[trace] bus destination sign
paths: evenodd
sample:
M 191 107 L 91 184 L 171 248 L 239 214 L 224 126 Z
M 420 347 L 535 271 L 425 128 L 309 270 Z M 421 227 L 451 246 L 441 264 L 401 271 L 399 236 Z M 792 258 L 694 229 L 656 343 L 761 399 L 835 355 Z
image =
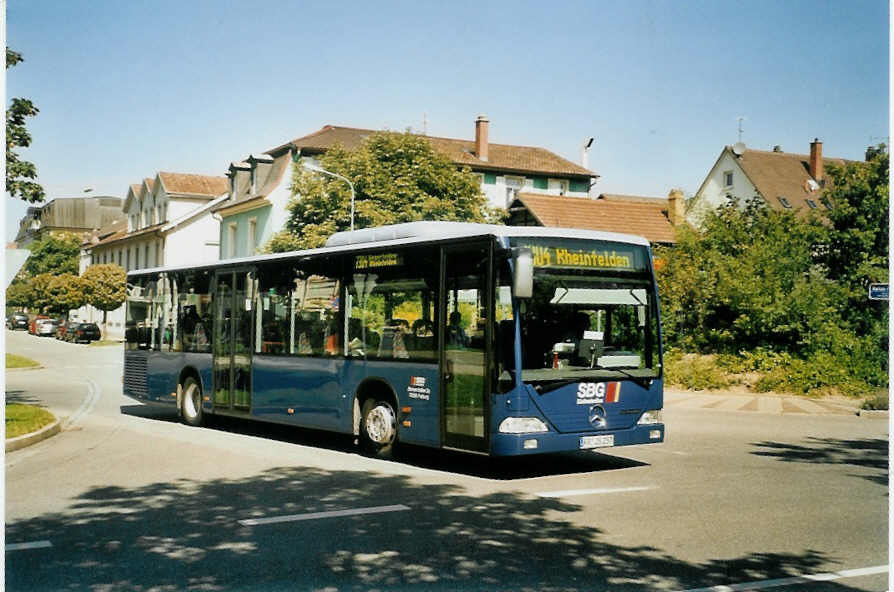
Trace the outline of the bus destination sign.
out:
M 635 247 L 628 247 L 607 243 L 595 243 L 591 241 L 572 241 L 548 242 L 528 239 L 517 242 L 519 246 L 531 249 L 533 256 L 533 263 L 536 268 L 567 268 L 630 271 L 646 269 L 644 248 L 642 254 L 637 252 Z
M 376 269 L 378 268 L 399 266 L 403 264 L 402 256 L 398 253 L 379 253 L 381 254 L 359 255 L 355 256 L 355 269 L 360 270 Z

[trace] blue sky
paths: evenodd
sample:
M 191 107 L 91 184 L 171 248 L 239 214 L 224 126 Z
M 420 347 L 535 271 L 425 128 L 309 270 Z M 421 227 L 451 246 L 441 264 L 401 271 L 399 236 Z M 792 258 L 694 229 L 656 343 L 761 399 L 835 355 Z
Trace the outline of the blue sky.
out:
M 819 1 L 680 1 L 493 2 L 481 1 L 273 2 L 189 0 L 109 1 L 7 0 L 7 44 L 26 60 L 7 72 L 7 96 L 32 98 L 41 113 L 28 123 L 34 145 L 21 155 L 35 163 L 49 198 L 80 195 L 87 186 L 97 195 L 125 195 L 128 185 L 161 171 L 224 175 L 229 163 L 331 124 L 391 130 L 422 129 L 425 118 L 429 135 L 472 139 L 476 115 L 486 113 L 491 121 L 490 142 L 542 146 L 579 163 L 581 143 L 594 136 L 589 167 L 600 175 L 599 192 L 664 196 L 675 186 L 694 194 L 723 147 L 737 140 L 737 117 L 745 116 L 743 141 L 751 148 L 807 153 L 813 137 L 822 138 L 827 156 L 861 159 L 867 146 L 887 139 L 889 124 L 889 21 L 887 0 Z M 6 197 L 7 241 L 28 205 Z

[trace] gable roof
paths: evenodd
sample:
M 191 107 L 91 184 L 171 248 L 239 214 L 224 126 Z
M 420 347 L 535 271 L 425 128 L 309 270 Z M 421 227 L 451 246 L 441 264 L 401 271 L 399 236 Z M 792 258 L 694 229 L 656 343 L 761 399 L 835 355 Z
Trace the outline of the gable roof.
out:
M 731 147 L 726 145 L 718 160 L 726 153 L 733 157 L 749 180 L 772 209 L 779 210 L 787 210 L 779 198 L 784 197 L 794 210 L 808 211 L 812 209 L 806 201 L 811 200 L 820 208 L 820 198 L 823 191 L 823 183 L 817 183 L 810 174 L 809 155 L 789 153 L 778 151 L 768 151 L 745 149 L 741 156 L 736 156 Z M 830 165 L 841 166 L 851 161 L 844 159 L 823 157 L 823 169 L 827 171 Z M 825 183 L 829 182 L 828 175 L 824 175 Z
M 466 165 L 477 171 L 502 171 L 548 175 L 572 176 L 590 178 L 598 175 L 591 171 L 543 148 L 489 143 L 487 161 L 480 160 L 475 154 L 475 141 L 425 136 L 420 136 L 429 141 L 435 150 L 442 154 L 458 165 Z M 300 149 L 303 154 L 319 154 L 338 144 L 349 150 L 358 147 L 367 136 L 378 132 L 375 130 L 327 125 L 317 131 L 270 150 L 267 154 L 275 155 L 290 147 Z
M 198 196 L 217 197 L 228 191 L 229 185 L 228 178 L 221 176 L 208 176 L 204 175 L 164 172 L 159 172 L 158 177 L 164 190 L 168 193 L 174 193 Z
M 667 217 L 667 201 L 656 198 L 610 194 L 604 194 L 595 199 L 520 193 L 510 206 L 510 212 L 519 207 L 525 208 L 541 226 L 620 232 L 641 236 L 653 243 L 661 243 L 670 244 L 675 242 L 674 228 Z

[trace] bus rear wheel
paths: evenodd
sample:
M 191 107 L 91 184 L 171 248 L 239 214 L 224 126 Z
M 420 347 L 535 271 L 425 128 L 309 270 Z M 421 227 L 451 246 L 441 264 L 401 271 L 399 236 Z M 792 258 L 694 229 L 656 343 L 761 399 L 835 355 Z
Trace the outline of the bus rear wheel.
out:
M 361 450 L 366 454 L 379 457 L 389 457 L 393 452 L 397 434 L 397 416 L 391 403 L 385 400 L 371 398 L 364 401 L 361 412 L 360 429 L 360 442 Z
M 185 423 L 192 426 L 201 426 L 203 422 L 202 393 L 201 387 L 197 380 L 190 376 L 185 379 L 182 385 L 181 410 L 181 415 Z

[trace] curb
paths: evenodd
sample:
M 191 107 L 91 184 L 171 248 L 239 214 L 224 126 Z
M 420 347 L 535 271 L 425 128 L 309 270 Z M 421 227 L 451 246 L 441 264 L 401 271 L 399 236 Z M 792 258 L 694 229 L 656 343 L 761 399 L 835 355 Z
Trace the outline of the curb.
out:
M 32 445 L 47 439 L 57 434 L 61 431 L 61 423 L 58 419 L 38 431 L 27 434 L 6 440 L 5 447 L 5 451 L 9 452 L 21 449 Z
M 42 365 L 37 366 L 33 366 L 17 368 L 5 368 L 6 373 L 7 372 L 31 371 L 46 369 L 46 366 Z
M 889 411 L 885 410 L 865 410 L 861 409 L 856 412 L 858 416 L 869 419 L 885 419 L 889 418 Z

